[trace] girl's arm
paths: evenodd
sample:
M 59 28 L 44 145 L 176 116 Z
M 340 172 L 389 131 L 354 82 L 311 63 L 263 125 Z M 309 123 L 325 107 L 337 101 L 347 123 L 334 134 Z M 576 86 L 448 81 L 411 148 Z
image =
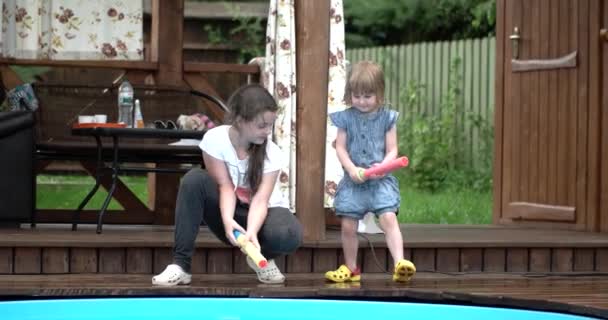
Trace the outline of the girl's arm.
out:
M 270 172 L 263 174 L 261 182 L 256 193 L 252 196 L 248 216 L 248 220 L 247 224 L 249 232 L 256 234 L 260 229 L 267 215 L 268 203 L 278 177 L 280 170 Z
M 278 177 L 280 170 L 270 172 L 263 174 L 261 183 L 256 193 L 252 197 L 248 214 L 247 227 L 247 232 L 246 237 L 254 243 L 259 248 L 260 246 L 257 239 L 257 235 L 263 224 L 266 218 L 268 210 L 268 203 Z
M 348 153 L 346 144 L 347 138 L 347 134 L 345 130 L 339 127 L 338 130 L 336 140 L 336 148 L 337 156 L 341 164 L 346 171 L 354 182 L 362 182 L 358 174 L 358 173 L 361 168 L 358 168 L 352 161 Z
M 392 161 L 398 157 L 398 153 L 397 132 L 396 125 L 392 125 L 394 126 L 386 132 L 385 137 L 385 156 L 381 163 L 376 163 L 371 166 L 376 166 Z M 379 179 L 384 177 L 387 175 L 384 174 L 380 175 L 371 175 L 368 179 Z
M 382 162 L 383 163 L 389 162 L 397 158 L 398 156 L 397 130 L 395 123 L 392 128 L 387 131 L 385 137 L 385 156 Z
M 206 168 L 210 176 L 215 180 L 218 185 L 219 197 L 219 205 L 222 219 L 228 240 L 234 245 L 238 245 L 232 231 L 236 229 L 244 233 L 244 229 L 234 221 L 234 213 L 236 206 L 236 195 L 234 191 L 234 187 L 224 161 L 215 158 L 203 151 L 203 157 Z

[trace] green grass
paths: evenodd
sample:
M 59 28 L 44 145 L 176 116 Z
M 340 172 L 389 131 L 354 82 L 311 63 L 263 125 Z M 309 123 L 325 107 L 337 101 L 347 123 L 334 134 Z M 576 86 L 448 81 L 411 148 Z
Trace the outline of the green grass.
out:
M 432 194 L 432 193 L 416 190 L 401 183 L 401 190 L 402 202 L 398 221 L 404 223 L 437 224 L 491 224 L 492 196 L 491 192 L 481 193 L 466 189 L 458 190 L 448 190 Z M 95 183 L 93 177 L 73 175 L 64 176 L 52 175 L 40 175 L 37 179 L 37 208 L 44 209 L 75 209 Z M 147 203 L 147 177 L 134 176 L 120 177 L 142 202 Z M 107 194 L 106 190 L 101 187 L 93 198 L 85 208 L 93 210 L 100 208 Z M 108 209 L 119 210 L 123 208 L 113 199 Z
M 401 186 L 401 198 L 402 196 L 400 211 L 398 218 L 401 223 L 440 224 L 490 224 L 492 219 L 492 194 L 490 191 L 482 193 L 466 189 L 441 191 L 433 194 L 429 192 L 416 190 L 412 188 Z
M 95 179 L 89 176 L 73 175 L 39 175 L 37 178 L 36 206 L 40 209 L 76 209 L 80 203 L 93 187 L 95 183 Z M 147 178 L 139 176 L 122 176 L 121 179 L 143 203 L 147 203 Z M 84 209 L 100 209 L 104 200 L 107 195 L 107 192 L 102 185 Z M 112 200 L 109 205 L 108 209 L 113 210 L 119 210 L 123 209 L 121 205 L 114 200 Z

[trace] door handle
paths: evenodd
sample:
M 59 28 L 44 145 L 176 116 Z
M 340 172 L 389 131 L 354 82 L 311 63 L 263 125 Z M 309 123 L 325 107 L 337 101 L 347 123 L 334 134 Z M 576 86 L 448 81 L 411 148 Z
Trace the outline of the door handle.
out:
M 516 25 L 513 30 L 513 35 L 512 33 L 509 37 L 512 43 L 512 53 L 513 59 L 518 59 L 519 55 L 519 42 L 521 38 L 519 29 Z
M 607 42 L 608 42 L 608 29 L 601 29 L 600 32 L 600 38 Z

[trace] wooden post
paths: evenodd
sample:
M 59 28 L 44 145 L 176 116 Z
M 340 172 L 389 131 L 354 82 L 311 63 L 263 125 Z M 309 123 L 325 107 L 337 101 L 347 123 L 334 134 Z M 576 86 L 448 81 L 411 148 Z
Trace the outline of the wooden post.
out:
M 155 81 L 158 85 L 181 86 L 185 85 L 183 78 L 183 34 L 184 0 L 175 0 L 167 1 L 153 0 L 152 5 L 151 61 L 158 60 L 158 70 L 155 76 Z M 154 224 L 160 224 L 169 225 L 174 223 L 174 209 L 179 183 L 179 175 L 173 174 L 152 173 L 148 175 L 149 202 L 153 203 L 152 209 L 155 213 Z
M 296 133 L 297 137 L 296 164 L 296 212 L 304 227 L 304 239 L 308 241 L 324 240 L 325 236 L 324 181 L 326 126 L 329 55 L 329 20 L 330 0 L 324 0 L 308 1 L 304 0 L 295 0 L 296 33 L 297 107 L 296 118 L 297 124 Z
M 184 8 L 184 0 L 177 0 L 167 1 L 153 0 L 152 4 L 151 49 L 151 59 L 158 59 L 159 67 L 156 79 L 156 83 L 160 85 L 172 85 L 179 86 L 183 84 L 183 30 Z

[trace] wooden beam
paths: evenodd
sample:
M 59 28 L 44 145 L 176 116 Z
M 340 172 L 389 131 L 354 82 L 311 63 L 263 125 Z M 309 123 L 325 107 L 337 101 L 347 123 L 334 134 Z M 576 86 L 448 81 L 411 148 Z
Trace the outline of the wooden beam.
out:
M 529 220 L 546 221 L 569 222 L 575 222 L 575 215 L 576 211 L 574 207 L 568 206 L 548 205 L 525 202 L 510 202 L 504 213 L 503 217 L 508 219 L 517 220 Z
M 260 69 L 258 65 L 226 63 L 212 63 L 190 62 L 184 62 L 184 72 L 198 72 L 221 73 L 235 73 L 256 74 L 260 74 Z
M 0 64 L 19 65 L 44 66 L 55 67 L 67 67 L 90 68 L 102 68 L 127 69 L 150 70 L 155 70 L 158 68 L 157 63 L 153 62 L 143 61 L 108 60 L 38 60 L 24 59 L 0 58 Z
M 152 9 L 151 35 L 150 50 L 151 60 L 158 61 L 158 70 L 154 78 L 156 84 L 162 86 L 186 86 L 183 77 L 183 40 L 184 0 L 163 1 L 152 0 Z M 177 194 L 177 186 L 179 186 L 179 176 L 172 174 L 157 174 L 148 174 L 148 189 L 150 193 L 149 199 L 155 212 L 153 224 L 165 224 L 169 225 L 174 223 L 174 204 Z M 171 186 L 164 192 L 157 192 L 160 186 Z
M 157 11 L 153 13 L 152 32 L 152 52 L 156 51 L 158 55 L 158 70 L 156 78 L 157 85 L 174 85 L 178 86 L 183 84 L 183 54 L 182 50 L 183 42 L 183 34 L 184 0 L 174 0 L 172 1 L 163 1 L 153 2 L 153 6 Z M 157 37 L 154 37 L 155 28 L 158 28 Z M 157 40 L 157 45 L 153 43 Z M 156 53 L 152 53 L 153 58 Z M 153 49 L 158 46 L 156 50 Z
M 559 58 L 553 59 L 544 59 L 522 60 L 512 59 L 511 62 L 513 72 L 524 72 L 546 70 L 558 69 L 563 68 L 577 68 L 577 56 L 579 52 L 575 51 L 571 53 Z
M 600 170 L 600 206 L 598 228 L 600 232 L 608 232 L 608 142 L 608 130 L 604 130 L 608 125 L 608 112 L 604 112 L 608 109 L 608 90 L 605 90 L 608 79 L 608 41 L 601 41 L 598 47 L 593 46 L 593 49 L 598 49 L 601 54 L 598 65 L 599 72 L 594 72 L 592 81 L 596 81 L 592 85 L 598 86 L 600 93 L 598 93 L 600 99 L 599 103 L 601 118 L 601 138 L 600 136 L 601 146 L 599 160 L 601 164 Z M 601 20 L 605 24 L 602 26 L 606 29 L 608 20 L 608 4 L 603 1 L 599 4 L 603 9 Z M 590 32 L 592 33 L 598 32 L 597 29 Z M 591 39 L 597 39 L 595 36 Z M 598 19 L 594 17 L 593 20 Z
M 329 56 L 329 20 L 330 0 L 309 1 L 295 0 L 296 34 L 297 109 L 296 114 L 297 127 L 296 132 L 297 140 L 296 161 L 296 212 L 304 228 L 304 241 L 324 240 L 325 236 L 324 183 L 325 149 L 326 135 L 327 99 Z
M 160 0 L 151 0 L 152 11 L 151 18 L 151 23 L 149 57 L 145 57 L 146 60 L 154 62 L 158 62 L 159 54 L 159 36 L 160 28 L 159 30 L 160 8 L 160 3 L 159 5 Z
M 497 0 L 496 5 L 496 47 L 495 76 L 494 83 L 495 89 L 494 134 L 494 150 L 493 173 L 493 201 L 492 220 L 494 224 L 498 224 L 502 215 L 502 207 L 503 181 L 502 177 L 503 169 L 503 134 L 504 116 L 503 112 L 504 108 L 504 67 L 505 47 L 504 43 L 505 31 L 505 10 L 506 0 Z
M 207 79 L 207 78 L 198 73 L 188 73 L 184 75 L 184 79 L 187 84 L 189 84 L 192 89 L 206 93 L 212 96 L 216 97 L 221 100 L 220 95 Z M 212 119 L 218 123 L 223 122 L 225 116 L 224 111 L 219 106 L 212 102 L 202 98 L 197 99 L 197 104 L 201 107 L 200 110 L 204 110 Z

